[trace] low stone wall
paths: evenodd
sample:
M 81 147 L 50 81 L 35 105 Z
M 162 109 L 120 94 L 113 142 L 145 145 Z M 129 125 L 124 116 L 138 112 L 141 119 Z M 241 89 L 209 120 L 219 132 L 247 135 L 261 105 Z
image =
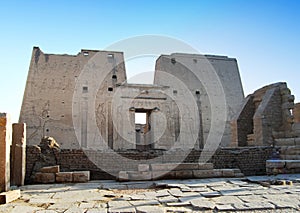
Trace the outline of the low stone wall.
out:
M 54 165 L 59 165 L 62 172 L 79 171 L 86 170 L 90 171 L 91 179 L 113 179 L 118 175 L 119 171 L 129 170 L 137 170 L 139 164 L 144 163 L 146 159 L 148 163 L 165 163 L 182 162 L 177 159 L 185 159 L 182 161 L 186 163 L 193 162 L 198 162 L 202 151 L 194 150 L 188 151 L 178 150 L 167 152 L 160 150 L 153 150 L 146 152 L 141 152 L 133 150 L 118 152 L 119 156 L 123 156 L 121 163 L 116 162 L 116 153 L 110 152 L 88 150 L 90 151 L 77 150 L 64 149 L 46 154 L 47 155 L 55 155 L 55 162 L 49 162 L 49 166 Z M 209 162 L 213 163 L 215 169 L 234 168 L 238 168 L 246 175 L 262 175 L 266 173 L 266 161 L 270 156 L 272 151 L 272 147 L 244 147 L 240 148 L 221 148 L 216 151 L 210 159 Z M 27 146 L 26 155 L 26 182 L 30 184 L 32 173 L 34 168 L 41 160 L 41 150 L 34 146 Z M 45 158 L 45 154 L 43 154 L 43 158 Z M 93 161 L 89 160 L 93 157 Z M 94 162 L 98 162 L 96 166 Z

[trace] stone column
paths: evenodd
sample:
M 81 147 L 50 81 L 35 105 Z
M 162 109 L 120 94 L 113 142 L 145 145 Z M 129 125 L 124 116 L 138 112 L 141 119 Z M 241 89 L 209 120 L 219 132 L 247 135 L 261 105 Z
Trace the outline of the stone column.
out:
M 11 126 L 10 117 L 8 114 L 4 113 L 0 113 L 0 192 L 3 191 L 8 191 L 10 187 L 10 156 L 11 136 Z
M 11 185 L 19 186 L 23 186 L 24 184 L 25 177 L 26 163 L 26 124 L 22 123 L 16 123 L 12 125 L 13 129 L 12 138 L 11 159 Z

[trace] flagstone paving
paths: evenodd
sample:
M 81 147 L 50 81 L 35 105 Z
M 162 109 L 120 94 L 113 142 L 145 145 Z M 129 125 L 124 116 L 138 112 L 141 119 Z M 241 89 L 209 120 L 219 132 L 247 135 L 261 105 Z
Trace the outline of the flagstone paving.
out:
M 0 205 L 0 212 L 33 213 L 54 213 L 59 212 L 70 213 L 95 213 L 103 212 L 107 213 L 114 212 L 215 212 L 287 212 L 300 212 L 300 174 L 295 174 L 291 175 L 265 176 L 238 178 L 175 180 L 169 180 L 138 182 L 121 182 L 100 180 L 86 183 L 66 184 L 28 185 L 21 187 L 21 198 L 11 203 Z M 273 181 L 276 179 L 293 181 L 291 185 L 269 185 L 264 183 Z

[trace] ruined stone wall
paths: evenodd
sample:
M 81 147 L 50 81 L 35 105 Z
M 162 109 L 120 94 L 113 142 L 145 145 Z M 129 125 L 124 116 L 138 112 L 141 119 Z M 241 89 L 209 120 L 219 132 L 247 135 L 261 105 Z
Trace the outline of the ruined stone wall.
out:
M 294 106 L 293 112 L 294 120 L 295 123 L 300 123 L 300 103 L 296 103 Z
M 243 104 L 241 106 L 240 111 L 232 122 L 232 133 L 233 135 L 232 146 L 253 146 L 274 145 L 275 139 L 298 137 L 296 131 L 291 127 L 294 121 L 291 111 L 294 106 L 294 97 L 291 93 L 286 84 L 280 82 L 274 84 L 268 85 L 256 91 L 245 99 Z
M 254 115 L 255 111 L 255 106 L 252 104 L 253 100 L 253 96 L 247 96 L 240 111 L 237 113 L 235 118 L 231 124 L 232 140 L 232 142 L 231 146 L 235 147 L 236 146 L 247 146 L 247 135 L 252 134 L 253 132 L 253 121 L 252 119 Z
M 118 152 L 119 155 L 124 157 L 124 158 L 121 164 L 116 164 L 113 157 L 116 156 L 111 152 L 102 152 L 65 149 L 63 149 L 59 152 L 55 152 L 57 161 L 57 165 L 60 165 L 61 171 L 74 171 L 87 170 L 91 171 L 91 179 L 114 179 L 113 175 L 117 175 L 119 171 L 130 170 L 137 170 L 137 165 L 148 159 L 147 162 L 166 163 L 180 163 L 179 159 L 184 159 L 183 162 L 199 162 L 199 158 L 201 154 L 201 150 L 185 151 L 179 150 L 175 150 L 171 152 L 167 152 L 159 150 L 153 150 L 149 152 L 128 151 Z M 214 153 L 210 161 L 213 163 L 215 168 L 238 168 L 246 175 L 261 175 L 265 174 L 266 168 L 266 160 L 270 157 L 272 150 L 270 147 L 242 147 L 240 148 L 220 148 Z M 33 146 L 27 146 L 26 158 L 27 162 L 26 167 L 26 183 L 30 182 L 30 177 L 33 168 L 40 155 L 40 151 Z M 100 166 L 95 165 L 94 161 L 96 158 Z M 108 174 L 105 170 L 111 172 Z

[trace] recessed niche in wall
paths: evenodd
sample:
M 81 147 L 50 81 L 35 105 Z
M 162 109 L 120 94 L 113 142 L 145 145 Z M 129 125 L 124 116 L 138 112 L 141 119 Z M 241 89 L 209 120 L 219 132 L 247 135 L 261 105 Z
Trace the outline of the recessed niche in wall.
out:
M 111 91 L 109 92 L 113 91 L 113 88 L 112 87 L 108 87 L 108 91 Z

